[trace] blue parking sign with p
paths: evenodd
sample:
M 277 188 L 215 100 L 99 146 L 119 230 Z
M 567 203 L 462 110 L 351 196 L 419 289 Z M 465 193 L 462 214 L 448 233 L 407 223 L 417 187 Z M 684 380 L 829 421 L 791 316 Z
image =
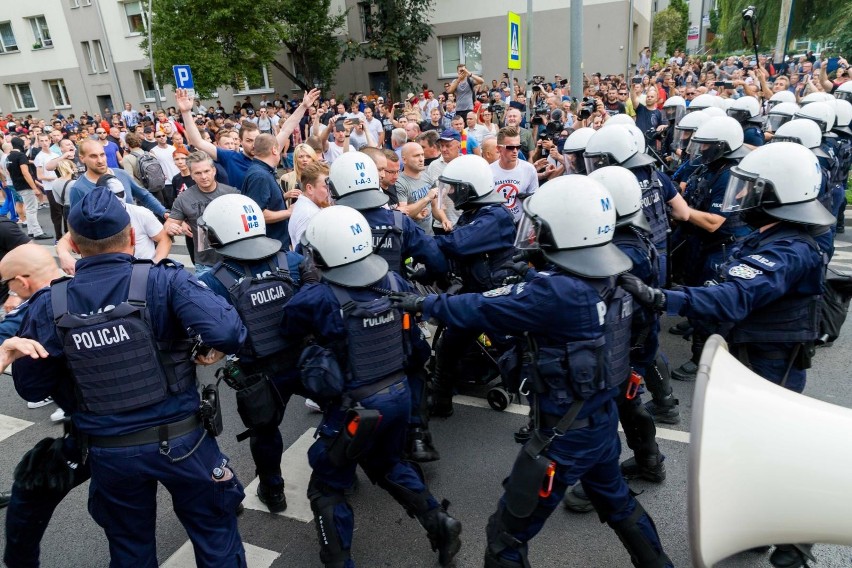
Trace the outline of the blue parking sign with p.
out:
M 194 95 L 194 83 L 190 66 L 188 65 L 173 65 L 173 71 L 175 79 L 176 88 L 186 89 L 191 96 Z

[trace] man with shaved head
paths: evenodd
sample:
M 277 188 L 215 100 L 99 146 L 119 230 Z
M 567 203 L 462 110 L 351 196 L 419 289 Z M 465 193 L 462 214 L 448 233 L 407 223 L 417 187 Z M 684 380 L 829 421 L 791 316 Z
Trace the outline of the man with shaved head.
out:
M 412 218 L 429 235 L 433 234 L 432 223 L 434 214 L 448 232 L 453 227 L 440 207 L 431 208 L 432 202 L 436 200 L 438 193 L 434 188 L 435 182 L 425 171 L 425 160 L 423 148 L 417 142 L 410 142 L 403 145 L 401 155 L 404 168 L 396 183 L 400 209 Z
M 39 290 L 49 285 L 51 281 L 63 275 L 47 248 L 33 243 L 27 243 L 14 248 L 0 260 L 0 280 L 6 283 L 9 288 L 10 294 L 17 294 L 24 302 L 17 309 L 10 311 L 0 325 L 0 342 L 14 335 L 17 331 L 27 306 L 27 300 Z

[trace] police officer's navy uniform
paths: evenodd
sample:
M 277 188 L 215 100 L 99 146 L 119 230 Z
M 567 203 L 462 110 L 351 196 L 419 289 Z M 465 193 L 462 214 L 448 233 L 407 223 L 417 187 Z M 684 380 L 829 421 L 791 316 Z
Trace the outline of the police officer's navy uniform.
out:
M 298 345 L 306 335 L 312 335 L 317 343 L 331 349 L 344 373 L 346 393 L 361 392 L 356 397 L 361 407 L 381 412 L 381 421 L 358 457 L 340 462 L 331 456 L 331 447 L 344 428 L 347 406 L 338 400 L 325 405 L 323 421 L 318 430 L 318 440 L 309 448 L 308 456 L 312 471 L 308 494 L 316 520 L 321 549 L 320 558 L 326 567 L 351 568 L 355 565 L 350 555 L 354 526 L 354 514 L 343 493 L 355 482 L 355 469 L 359 464 L 371 481 L 389 492 L 411 516 L 417 518 L 427 531 L 434 548 L 439 547 L 436 540 L 449 537 L 442 533 L 446 511 L 428 490 L 421 471 L 413 464 L 402 460 L 411 405 L 411 397 L 405 369 L 405 348 L 401 315 L 380 292 L 361 287 L 345 288 L 325 282 L 303 286 L 284 309 L 283 334 Z M 408 290 L 405 280 L 393 273 L 389 273 L 372 286 L 381 289 Z
M 659 558 L 658 566 L 668 566 L 652 520 L 632 496 L 619 468 L 620 442 L 617 433 L 618 415 L 614 401 L 620 386 L 607 387 L 590 378 L 628 372 L 629 295 L 619 302 L 606 302 L 619 291 L 613 288 L 613 280 L 589 280 L 558 271 L 534 273 L 528 281 L 479 294 L 428 296 L 423 304 L 423 317 L 436 317 L 451 326 L 463 329 L 484 329 L 487 333 L 517 334 L 525 331 L 539 347 L 539 372 L 550 374 L 544 379 L 551 387 L 534 396 L 542 414 L 543 433 L 550 435 L 553 427 L 580 396 L 588 397 L 570 430 L 552 441 L 544 456 L 557 464 L 551 494 L 539 500 L 533 513 L 523 519 L 513 515 L 507 506 L 507 493 L 500 500 L 498 510 L 489 520 L 487 534 L 492 566 L 504 567 L 527 566 L 527 544 L 542 528 L 546 520 L 560 502 L 567 488 L 580 479 L 603 523 L 607 522 L 627 545 L 632 555 L 641 554 L 646 561 L 649 556 Z M 628 316 L 615 325 L 623 326 L 620 332 L 612 331 L 620 340 L 607 345 L 601 312 Z M 611 356 L 599 358 L 595 349 L 607 349 Z M 610 294 L 600 292 L 608 287 Z
M 25 400 L 40 400 L 52 395 L 61 407 L 71 409 L 73 424 L 82 436 L 92 474 L 89 505 L 94 520 L 103 527 L 109 541 L 112 566 L 156 566 L 156 493 L 158 480 L 171 493 L 176 512 L 193 542 L 199 566 L 220 566 L 224 561 L 244 567 L 245 555 L 237 528 L 235 512 L 244 495 L 241 484 L 227 467 L 228 459 L 201 427 L 198 417 L 199 399 L 186 330 L 191 327 L 210 346 L 223 352 L 236 352 L 247 334 L 235 310 L 170 260 L 157 265 L 135 264 L 130 254 L 110 253 L 86 257 L 77 263 L 76 277 L 35 294 L 18 335 L 39 341 L 49 353 L 48 359 L 20 359 L 14 363 L 15 387 Z M 96 187 L 71 212 L 68 223 L 77 234 L 96 240 L 114 236 L 130 223 L 124 208 L 108 190 Z M 66 307 L 58 330 L 54 322 L 60 307 Z M 131 271 L 145 276 L 131 278 Z
M 243 376 L 248 377 L 262 373 L 268 376 L 278 395 L 274 403 L 280 406 L 279 419 L 273 423 L 253 426 L 249 431 L 250 447 L 260 485 L 258 491 L 262 499 L 281 502 L 286 507 L 283 495 L 284 481 L 281 470 L 281 460 L 284 448 L 279 426 L 283 411 L 292 394 L 302 392 L 297 369 L 298 351 L 289 347 L 280 335 L 280 323 L 283 316 L 282 308 L 293 296 L 300 282 L 299 265 L 303 260 L 302 255 L 289 251 L 255 261 L 243 262 L 227 257 L 199 278 L 212 290 L 237 308 L 248 330 L 247 340 L 237 354 L 239 360 L 237 364 Z M 253 279 L 254 286 L 241 286 L 247 277 Z M 276 504 L 267 502 L 269 506 L 276 508 Z
M 446 257 L 454 274 L 462 279 L 464 292 L 483 292 L 500 286 L 511 273 L 509 267 L 515 252 L 514 243 L 516 230 L 512 213 L 501 204 L 487 202 L 482 206 L 473 201 L 459 218 L 455 227 L 450 233 L 434 237 L 435 241 Z M 445 321 L 448 325 L 437 346 L 434 374 L 435 401 L 432 410 L 433 415 L 452 415 L 453 370 L 458 360 L 479 334 L 475 327 L 464 331 Z
M 666 205 L 679 194 L 671 178 L 648 165 L 634 168 L 628 168 L 636 177 L 642 189 L 642 209 L 650 226 L 652 240 L 657 250 L 659 270 L 659 282 L 667 282 L 668 244 L 668 236 L 670 227 Z
M 744 141 L 742 143 L 757 147 L 762 146 L 765 142 L 764 135 L 761 126 L 752 122 L 746 122 L 742 124 L 743 128 L 743 135 Z

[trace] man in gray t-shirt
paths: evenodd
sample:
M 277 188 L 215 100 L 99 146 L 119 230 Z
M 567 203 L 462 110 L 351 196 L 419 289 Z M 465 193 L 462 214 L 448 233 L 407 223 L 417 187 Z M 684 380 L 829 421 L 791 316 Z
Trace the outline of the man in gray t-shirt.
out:
M 452 82 L 447 90 L 448 93 L 454 93 L 456 100 L 456 114 L 465 117 L 474 107 L 474 88 L 484 83 L 484 79 L 474 74 L 467 69 L 464 64 L 460 63 L 457 67 L 458 75 Z
M 424 172 L 418 178 L 412 177 L 403 173 L 400 174 L 396 183 L 397 193 L 400 203 L 407 203 L 412 204 L 417 202 L 427 196 L 430 190 L 434 185 L 433 179 Z M 422 210 L 427 212 L 426 216 L 416 215 L 412 216 L 413 220 L 429 235 L 433 234 L 432 224 L 433 218 L 429 204 Z
M 186 189 L 177 196 L 172 206 L 165 228 L 169 235 L 178 235 L 182 234 L 195 237 L 197 233 L 197 221 L 202 215 L 208 204 L 216 198 L 226 194 L 239 193 L 237 189 L 231 186 L 217 183 L 215 179 L 216 171 L 212 161 L 204 155 L 198 156 L 199 152 L 194 152 L 190 160 L 189 166 L 192 177 L 196 184 Z M 221 257 L 214 249 L 199 251 L 196 243 L 195 261 L 196 275 L 200 275 L 221 260 Z M 192 233 L 187 233 L 183 228 L 184 220 L 189 226 Z

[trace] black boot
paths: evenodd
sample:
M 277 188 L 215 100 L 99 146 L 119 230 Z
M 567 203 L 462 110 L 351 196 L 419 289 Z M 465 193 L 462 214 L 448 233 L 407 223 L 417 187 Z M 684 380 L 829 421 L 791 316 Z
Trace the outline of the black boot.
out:
M 669 328 L 668 332 L 671 334 L 681 336 L 687 336 L 691 333 L 693 329 L 691 323 L 687 320 L 685 320 Z
M 449 505 L 448 501 L 444 500 L 440 507 L 431 510 L 424 514 L 418 516 L 418 520 L 427 532 L 433 551 L 438 552 L 439 557 L 438 561 L 441 566 L 448 566 L 459 551 L 461 546 L 460 536 L 462 529 L 461 522 L 449 515 L 446 509 Z
M 524 568 L 523 564 L 502 558 L 488 550 L 486 550 L 484 561 L 484 568 Z
M 676 369 L 671 374 L 673 379 L 690 382 L 695 381 L 697 373 L 698 367 L 697 363 L 690 359 Z
M 665 458 L 662 454 L 659 453 L 639 458 L 635 456 L 624 461 L 621 465 L 621 471 L 624 477 L 628 480 L 640 478 L 655 483 L 660 483 L 666 479 L 666 470 L 663 462 Z
M 591 501 L 588 497 L 581 483 L 577 482 L 569 491 L 567 491 L 563 500 L 563 504 L 565 508 L 573 512 L 580 513 L 585 513 L 593 511 L 594 507 Z
M 528 423 L 520 427 L 514 435 L 515 442 L 520 444 L 524 444 L 530 439 L 534 426 L 531 418 Z
M 426 429 L 420 426 L 412 426 L 408 434 L 407 453 L 407 459 L 417 462 L 424 463 L 440 460 L 440 456 L 437 450 L 433 446 L 430 432 Z
M 770 563 L 776 568 L 799 568 L 807 566 L 808 559 L 813 560 L 813 556 L 810 554 L 813 544 L 799 544 L 795 545 L 789 544 L 783 544 L 781 545 L 776 545 L 776 548 L 770 556 Z
M 653 365 L 649 367 L 644 378 L 646 386 L 653 399 L 644 405 L 656 423 L 676 424 L 680 421 L 678 408 L 679 402 L 672 394 L 671 379 L 671 373 L 667 362 L 662 355 L 658 354 Z

